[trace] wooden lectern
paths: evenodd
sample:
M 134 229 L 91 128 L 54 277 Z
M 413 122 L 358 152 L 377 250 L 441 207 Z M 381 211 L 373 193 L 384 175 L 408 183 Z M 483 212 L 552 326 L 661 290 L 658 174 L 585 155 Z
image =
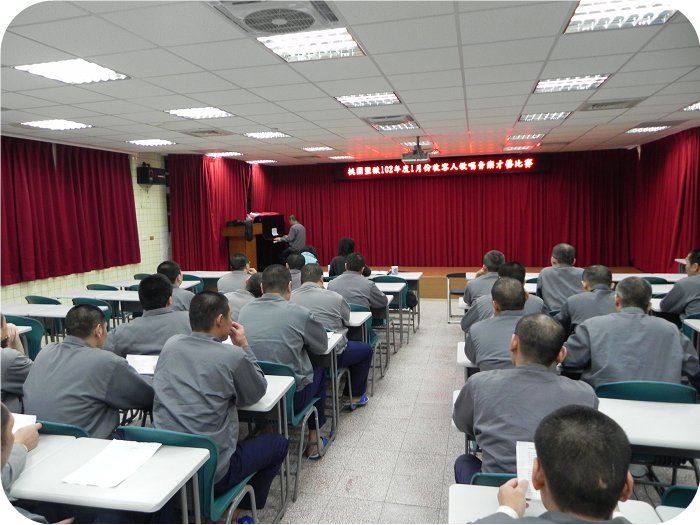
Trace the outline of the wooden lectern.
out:
M 241 252 L 246 254 L 250 262 L 251 268 L 257 268 L 257 249 L 256 236 L 261 235 L 263 231 L 262 224 L 258 223 L 253 223 L 253 239 L 249 243 L 245 239 L 245 225 L 237 226 L 223 227 L 221 230 L 222 237 L 226 238 L 228 251 L 228 260 L 235 253 Z

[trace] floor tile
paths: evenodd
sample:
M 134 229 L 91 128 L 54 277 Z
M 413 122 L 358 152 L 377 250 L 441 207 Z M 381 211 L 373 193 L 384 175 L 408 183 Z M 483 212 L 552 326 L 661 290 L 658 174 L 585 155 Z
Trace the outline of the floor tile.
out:
M 378 523 L 385 524 L 405 524 L 438 523 L 440 510 L 428 507 L 422 507 L 411 505 L 405 505 L 393 503 L 385 503 L 380 516 Z
M 396 503 L 408 505 L 414 505 L 426 507 L 439 508 L 441 501 L 441 494 L 443 490 L 442 484 L 432 479 L 425 479 L 414 476 L 393 475 L 385 501 L 389 503 Z

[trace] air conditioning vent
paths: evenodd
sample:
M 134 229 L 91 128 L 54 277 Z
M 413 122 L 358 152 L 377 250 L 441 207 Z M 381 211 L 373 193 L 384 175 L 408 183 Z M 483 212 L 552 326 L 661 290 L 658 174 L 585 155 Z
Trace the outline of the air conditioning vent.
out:
M 311 1 L 310 3 L 314 6 L 321 16 L 327 21 L 331 23 L 336 23 L 340 21 L 330 8 L 326 2 L 320 1 Z
M 232 135 L 232 133 L 216 129 L 203 129 L 199 130 L 193 130 L 189 131 L 177 130 L 181 133 L 200 138 L 224 136 Z
M 626 109 L 633 107 L 646 99 L 644 98 L 637 99 L 604 101 L 586 103 L 579 107 L 577 111 L 611 110 Z

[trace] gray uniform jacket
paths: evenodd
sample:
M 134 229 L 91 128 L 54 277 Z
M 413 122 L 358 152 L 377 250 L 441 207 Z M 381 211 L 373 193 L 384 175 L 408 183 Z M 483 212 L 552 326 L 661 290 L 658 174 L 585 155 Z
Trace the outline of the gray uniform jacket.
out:
M 583 292 L 573 295 L 566 299 L 562 305 L 560 312 L 554 318 L 560 322 L 567 332 L 567 334 L 584 321 L 593 317 L 610 314 L 615 312 L 614 298 L 614 291 L 607 286 L 603 285 L 597 285 L 592 288 L 590 292 Z
M 223 295 L 227 297 L 231 311 L 231 317 L 234 322 L 238 322 L 239 313 L 243 306 L 254 300 L 255 298 L 250 292 L 244 289 L 240 289 L 233 292 L 229 292 Z
M 215 481 L 219 481 L 229 469 L 231 456 L 235 452 L 239 433 L 237 406 L 250 405 L 260 400 L 266 392 L 267 382 L 250 347 L 239 347 L 222 343 L 211 334 L 193 332 L 188 335 L 178 335 L 170 339 L 164 347 L 155 370 L 153 382 L 155 397 L 153 408 L 154 424 L 156 428 L 205 436 L 214 440 L 218 446 L 219 456 Z
M 537 295 L 543 299 L 549 310 L 560 310 L 562 305 L 567 298 L 583 291 L 582 286 L 582 281 L 583 269 L 564 265 L 560 266 L 554 266 L 545 268 L 539 273 L 537 283 Z
M 661 300 L 660 305 L 661 311 L 679 314 L 683 321 L 689 315 L 700 312 L 700 274 L 697 275 L 684 278 L 675 283 L 670 292 Z
M 489 272 L 472 280 L 468 281 L 463 298 L 464 302 L 468 305 L 470 305 L 480 297 L 491 293 L 491 289 L 498 278 L 498 272 Z
M 472 303 L 471 307 L 467 310 L 460 323 L 463 331 L 468 332 L 472 325 L 479 321 L 485 320 L 492 317 L 494 312 L 492 302 L 492 296 L 490 293 L 480 297 Z M 548 310 L 541 298 L 531 294 L 525 302 L 523 316 L 542 313 L 548 315 Z
M 698 370 L 698 359 L 697 354 L 690 340 L 679 331 L 676 326 L 666 320 L 647 315 L 641 308 L 629 307 L 623 308 L 620 312 L 592 318 L 580 324 L 573 335 L 565 343 L 568 353 L 563 363 L 566 368 L 583 369 L 582 379 L 595 387 L 600 384 L 621 381 L 655 381 L 679 383 L 682 372 L 693 376 Z
M 0 359 L 0 375 L 1 397 L 2 401 L 12 413 L 22 413 L 21 401 L 20 400 L 23 394 L 23 386 L 31 368 L 32 364 L 31 359 L 12 348 L 2 348 Z
M 128 354 L 153 355 L 158 355 L 166 341 L 171 337 L 177 334 L 189 334 L 191 330 L 188 311 L 174 311 L 169 307 L 143 311 L 143 316 L 139 317 L 128 323 L 119 325 L 108 334 L 104 349 L 114 353 L 119 356 L 124 357 Z
M 321 322 L 326 330 L 342 334 L 342 341 L 337 347 L 343 349 L 347 343 L 347 330 L 345 323 L 349 322 L 350 316 L 350 309 L 348 303 L 337 293 L 319 286 L 317 283 L 307 282 L 292 293 L 290 301 L 305 307 L 310 310 L 315 319 Z
M 516 441 L 534 441 L 535 430 L 543 418 L 561 407 L 572 404 L 583 405 L 597 409 L 599 401 L 591 385 L 561 376 L 542 365 L 525 363 L 506 370 L 494 370 L 473 375 L 462 388 L 454 404 L 453 420 L 459 430 L 475 437 L 483 452 L 482 471 L 494 473 L 516 473 Z
M 238 322 L 244 326 L 247 339 L 255 355 L 258 360 L 278 363 L 290 366 L 295 373 L 296 389 L 298 392 L 313 381 L 313 368 L 307 353 L 326 354 L 328 347 L 328 338 L 322 323 L 315 319 L 309 310 L 302 306 L 288 301 L 276 294 L 265 294 L 260 298 L 247 304 L 241 309 Z
M 92 347 L 82 339 L 68 335 L 62 342 L 53 343 L 42 349 L 35 360 L 24 386 L 24 397 L 25 413 L 33 414 L 40 420 L 76 425 L 85 428 L 93 438 L 108 438 L 119 423 L 119 410 L 149 408 L 153 401 L 153 388 L 126 361 L 110 352 Z
M 221 277 L 217 282 L 217 288 L 218 292 L 223 293 L 233 292 L 239 289 L 244 289 L 247 281 L 250 277 L 249 273 L 242 271 L 233 271 Z
M 302 248 L 306 245 L 306 231 L 304 226 L 299 223 L 295 223 L 297 224 L 292 225 L 288 234 L 282 237 L 282 241 L 289 243 L 289 247 L 291 250 L 301 252 Z
M 577 516 L 556 511 L 547 511 L 538 516 L 527 516 L 515 519 L 504 513 L 500 512 L 477 520 L 472 523 L 485 524 L 500 524 L 513 523 L 536 524 L 589 524 L 593 525 L 614 524 L 628 524 L 631 522 L 622 515 L 610 520 L 600 521 L 592 521 L 586 520 Z
M 189 311 L 190 305 L 194 295 L 191 291 L 174 286 L 172 296 L 172 303 L 171 308 L 175 311 Z
M 348 304 L 356 304 L 371 308 L 382 308 L 386 307 L 388 300 L 387 296 L 379 290 L 375 282 L 365 277 L 356 272 L 347 271 L 328 283 L 328 289 L 341 295 Z
M 476 364 L 481 371 L 495 369 L 512 368 L 510 348 L 510 344 L 517 322 L 525 315 L 523 310 L 512 311 L 508 310 L 500 313 L 498 317 L 488 319 L 475 323 L 467 334 L 465 345 L 465 353 L 471 362 Z
M 290 272 L 292 281 L 292 290 L 294 290 L 298 289 L 301 285 L 301 270 L 291 269 Z

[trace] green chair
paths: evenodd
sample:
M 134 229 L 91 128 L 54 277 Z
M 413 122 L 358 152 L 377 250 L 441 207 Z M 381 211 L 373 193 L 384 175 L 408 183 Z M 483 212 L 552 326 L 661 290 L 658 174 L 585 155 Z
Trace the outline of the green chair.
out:
M 518 476 L 516 474 L 502 473 L 486 473 L 478 472 L 473 475 L 471 482 L 472 485 L 499 487 L 509 480 Z
M 538 277 L 533 277 L 535 278 L 530 278 L 525 281 L 527 283 L 533 284 L 538 282 Z
M 460 322 L 451 320 L 456 317 L 461 319 L 462 315 L 458 314 L 453 315 L 451 312 L 451 301 L 452 297 L 461 297 L 464 295 L 466 288 L 466 283 L 464 287 L 451 287 L 451 279 L 466 279 L 466 273 L 452 273 L 446 275 L 447 285 L 447 323 L 458 323 Z
M 549 315 L 552 317 L 556 316 L 559 312 L 560 314 L 560 310 L 551 310 L 550 312 L 549 310 Z
M 682 331 L 684 335 L 692 340 L 693 336 L 694 330 L 688 326 L 684 324 L 682 324 Z M 691 314 L 686 317 L 686 320 L 699 319 L 700 319 L 700 312 L 698 313 Z
M 65 332 L 63 326 L 63 319 L 57 318 L 42 318 L 41 324 L 45 327 L 44 335 L 47 343 L 50 336 L 52 342 L 59 337 L 65 337 Z M 35 295 L 29 295 L 25 297 L 29 305 L 30 304 L 59 305 L 63 304 L 59 300 L 47 297 Z
M 204 283 L 202 279 L 196 276 L 188 274 L 183 274 L 183 281 L 197 281 L 198 284 L 192 289 L 194 293 L 198 293 L 204 290 Z
M 135 284 L 130 286 L 128 288 L 129 291 L 139 291 L 139 284 Z
M 389 276 L 378 276 L 374 278 L 374 282 L 393 283 L 403 283 L 406 285 L 402 290 L 400 299 L 396 296 L 390 305 L 390 310 L 402 310 L 409 315 L 408 322 L 406 326 L 407 344 L 410 342 L 410 332 L 411 328 L 415 333 L 415 308 L 409 308 L 407 304 L 407 297 L 409 288 L 406 280 L 400 277 L 388 275 Z M 400 329 L 403 331 L 405 327 L 401 326 Z
M 41 349 L 41 342 L 45 332 L 44 327 L 41 322 L 35 319 L 27 317 L 10 315 L 6 315 L 6 322 L 21 326 L 30 326 L 32 330 L 21 335 L 26 337 L 28 349 L 26 349 L 28 357 L 34 361 Z
M 133 316 L 133 313 L 128 311 L 124 311 L 120 309 L 118 301 L 111 301 L 113 309 L 113 319 L 115 323 L 118 318 L 121 322 L 125 322 L 129 316 Z M 119 288 L 110 285 L 102 284 L 89 284 L 85 286 L 88 290 L 103 291 L 119 291 Z
M 91 304 L 100 307 L 106 307 L 106 310 L 103 310 L 107 323 L 108 331 L 112 331 L 114 329 L 110 325 L 113 310 L 111 304 L 107 301 L 102 300 L 98 299 L 88 298 L 74 298 L 72 301 L 74 305 L 87 304 Z
M 226 518 L 226 523 L 230 523 L 234 511 L 246 494 L 250 495 L 253 522 L 257 524 L 257 513 L 255 499 L 255 494 L 251 486 L 247 484 L 254 474 L 247 477 L 237 485 L 217 497 L 214 494 L 214 482 L 219 456 L 218 448 L 215 442 L 209 437 L 145 427 L 120 426 L 116 429 L 121 438 L 129 441 L 154 442 L 169 446 L 196 448 L 203 448 L 209 450 L 209 458 L 199 470 L 198 475 L 199 496 L 202 515 L 212 522 L 218 522 L 228 507 L 231 507 Z
M 77 438 L 86 437 L 90 437 L 90 436 L 87 430 L 79 426 L 45 421 L 36 421 L 42 424 L 42 426 L 39 430 L 39 434 L 55 435 L 72 436 Z
M 667 280 L 663 278 L 652 276 L 643 276 L 642 279 L 645 280 L 651 284 L 669 284 Z
M 661 505 L 682 508 L 687 508 L 693 500 L 698 490 L 698 486 L 682 486 L 674 485 L 667 488 L 662 495 Z
M 370 390 L 370 396 L 373 396 L 375 373 L 377 367 L 376 360 L 379 359 L 379 366 L 380 376 L 383 377 L 385 370 L 382 365 L 382 358 L 381 347 L 378 352 L 376 349 L 380 342 L 380 338 L 375 333 L 374 337 L 369 336 L 372 332 L 372 317 L 369 317 L 365 323 L 364 332 L 367 336 L 368 340 L 364 341 L 371 345 L 374 352 L 372 371 L 372 376 Z M 351 303 L 349 304 L 351 312 L 371 312 L 370 308 L 360 305 Z M 388 352 L 388 346 L 387 348 L 387 354 Z
M 152 274 L 144 273 L 138 273 L 133 275 L 135 280 L 140 280 L 145 279 L 145 278 L 150 276 Z

